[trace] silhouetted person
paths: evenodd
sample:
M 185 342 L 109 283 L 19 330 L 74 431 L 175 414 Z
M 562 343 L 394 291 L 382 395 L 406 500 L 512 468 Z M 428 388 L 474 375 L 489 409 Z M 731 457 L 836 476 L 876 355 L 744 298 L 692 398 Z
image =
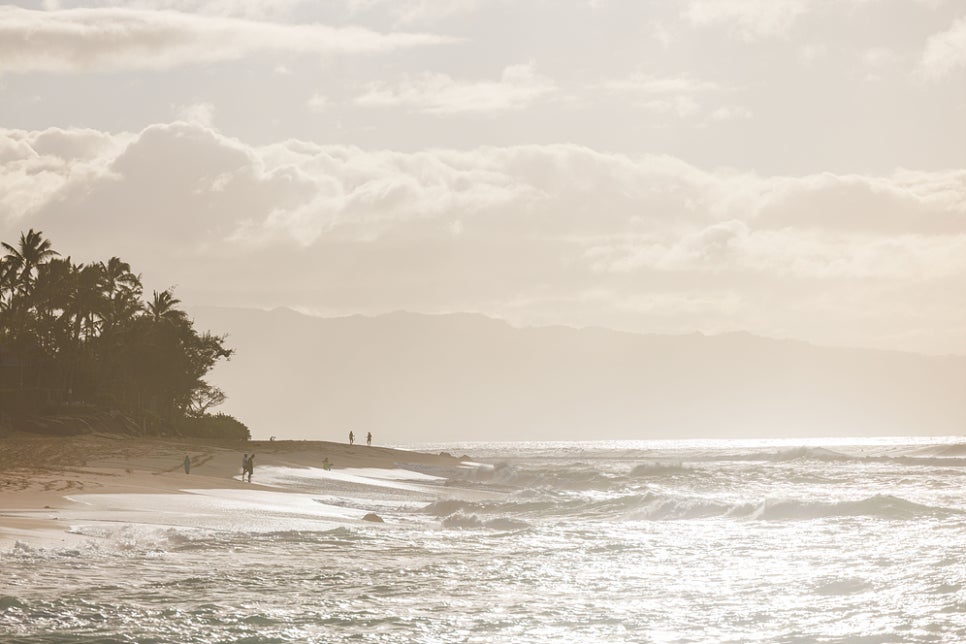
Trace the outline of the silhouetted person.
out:
M 352 445 L 353 445 L 354 441 L 354 434 L 350 429 L 349 436 L 349 444 Z
M 372 440 L 372 435 L 371 431 L 367 433 L 367 446 L 371 446 Z
M 253 453 L 248 456 L 246 469 L 248 477 L 248 481 L 250 484 L 252 476 L 254 464 L 253 462 L 255 454 Z
M 332 466 L 330 462 L 329 461 L 328 456 L 323 459 L 322 465 L 324 470 L 326 471 L 330 471 Z
M 242 477 L 243 482 L 248 469 L 248 453 L 244 453 L 242 459 L 242 474 L 241 479 Z
M 189 455 L 186 454 L 183 463 L 185 474 L 190 474 L 190 470 L 191 462 Z

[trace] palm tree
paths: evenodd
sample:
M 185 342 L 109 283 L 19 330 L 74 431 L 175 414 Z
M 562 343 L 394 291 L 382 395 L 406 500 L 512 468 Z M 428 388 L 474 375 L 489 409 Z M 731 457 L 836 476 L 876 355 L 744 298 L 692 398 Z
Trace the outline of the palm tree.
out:
M 6 337 L 10 335 L 12 322 L 11 307 L 16 281 L 16 269 L 12 261 L 6 256 L 0 256 L 0 349 L 2 349 L 3 342 Z
M 125 289 L 136 290 L 140 291 L 141 285 L 139 277 L 132 273 L 130 264 L 115 256 L 111 258 L 106 264 L 101 263 L 104 279 L 104 286 L 108 296 L 112 297 Z
M 0 310 L 2 310 L 8 301 L 7 292 L 12 296 L 15 288 L 16 280 L 16 267 L 11 259 L 7 256 L 0 256 Z
M 142 285 L 139 276 L 133 273 L 129 264 L 113 256 L 106 264 L 101 263 L 103 293 L 107 300 L 106 309 L 102 312 L 103 324 L 105 330 L 118 326 L 132 319 L 136 313 L 143 309 L 140 300 L 142 292 Z
M 30 291 L 28 315 L 31 335 L 53 352 L 53 347 L 61 347 L 74 339 L 70 332 L 73 327 L 74 307 L 73 303 L 77 288 L 77 268 L 68 257 L 54 259 L 39 265 Z
M 0 242 L 0 248 L 7 251 L 6 260 L 11 262 L 19 272 L 18 281 L 18 288 L 22 294 L 28 294 L 35 278 L 34 272 L 39 265 L 50 258 L 59 254 L 51 248 L 51 241 L 43 238 L 42 232 L 31 229 L 26 233 L 21 233 L 19 244 L 15 247 L 5 242 Z
M 153 291 L 153 296 L 152 301 L 146 304 L 146 311 L 155 323 L 163 321 L 174 322 L 186 320 L 187 314 L 183 311 L 174 307 L 182 302 L 174 297 L 170 288 L 161 292 Z
M 6 282 L 10 282 L 12 273 L 12 285 L 9 296 L 5 304 L 5 315 L 4 332 L 9 336 L 20 365 L 19 387 L 23 389 L 25 382 L 26 362 L 36 356 L 37 348 L 37 340 L 40 330 L 34 319 L 36 313 L 35 306 L 31 296 L 39 267 L 52 257 L 59 254 L 51 248 L 51 242 L 43 237 L 42 232 L 31 229 L 26 233 L 21 233 L 17 247 L 0 241 L 0 249 L 7 251 L 3 259 L 7 266 L 4 270 Z

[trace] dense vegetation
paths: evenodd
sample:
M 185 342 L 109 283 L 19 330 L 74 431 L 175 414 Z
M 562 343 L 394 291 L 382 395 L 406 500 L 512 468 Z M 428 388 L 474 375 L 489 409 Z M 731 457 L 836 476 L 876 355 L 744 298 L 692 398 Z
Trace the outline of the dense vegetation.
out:
M 225 346 L 225 336 L 197 332 L 170 290 L 156 291 L 144 302 L 140 276 L 133 272 L 129 264 L 114 256 L 105 262 L 78 264 L 58 253 L 39 231 L 29 230 L 15 243 L 2 242 L 0 265 L 0 421 L 49 415 L 111 412 L 127 419 L 126 425 L 147 432 L 168 432 L 248 438 L 248 428 L 228 416 L 208 416 L 208 410 L 226 399 L 223 393 L 203 379 L 218 360 L 229 358 L 233 351 Z

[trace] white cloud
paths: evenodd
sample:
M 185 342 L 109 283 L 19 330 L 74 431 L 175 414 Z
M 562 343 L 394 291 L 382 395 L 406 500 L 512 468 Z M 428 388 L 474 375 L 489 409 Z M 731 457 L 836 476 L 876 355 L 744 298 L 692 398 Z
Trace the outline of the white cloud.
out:
M 948 30 L 935 34 L 928 39 L 920 61 L 921 70 L 926 77 L 935 80 L 943 78 L 966 66 L 966 15 L 955 21 Z
M 757 211 L 756 220 L 760 226 L 775 228 L 789 227 L 887 234 L 966 234 L 966 170 L 929 173 L 898 172 L 893 177 L 876 177 L 825 173 L 800 177 L 784 177 L 771 180 Z
M 581 240 L 611 235 L 676 234 L 684 228 L 696 230 L 731 221 L 762 231 L 787 230 L 889 236 L 966 234 L 966 171 L 930 172 L 899 171 L 890 176 L 818 174 L 795 177 L 774 177 L 707 171 L 668 156 L 629 157 L 571 145 L 539 145 L 414 152 L 369 151 L 347 146 L 326 146 L 295 140 L 256 148 L 217 133 L 198 119 L 187 122 L 152 126 L 137 134 L 111 134 L 90 130 L 0 131 L 0 161 L 4 180 L 45 175 L 54 178 L 55 191 L 39 189 L 28 205 L 12 202 L 0 214 L 5 219 L 28 219 L 39 208 L 78 199 L 80 205 L 102 197 L 112 204 L 120 201 L 119 190 L 129 191 L 130 207 L 153 191 L 190 221 L 203 212 L 221 212 L 221 200 L 233 194 L 247 205 L 222 212 L 230 236 L 244 220 L 249 237 L 261 230 L 273 236 L 290 225 L 313 231 L 311 236 L 288 235 L 310 244 L 329 231 L 371 237 L 397 225 L 434 219 L 463 220 L 464 235 L 484 227 L 494 233 L 564 235 Z M 148 199 L 145 207 L 162 208 Z M 206 113 L 205 105 L 190 108 Z M 182 198 L 196 203 L 175 203 Z
M 447 115 L 462 113 L 477 113 L 481 114 L 523 109 L 556 91 L 556 87 L 552 80 L 536 73 L 533 63 L 506 67 L 498 81 L 460 81 L 444 74 L 426 72 L 414 77 L 405 77 L 395 84 L 379 81 L 368 84 L 364 93 L 356 98 L 356 104 L 371 107 L 402 106 L 428 114 Z
M 662 22 L 659 21 L 654 24 L 652 31 L 652 36 L 661 46 L 665 50 L 669 49 L 678 36 L 668 27 Z
M 37 132 L 27 132 L 15 130 L 0 130 L 0 228 L 5 223 L 12 227 L 19 226 L 39 210 L 53 205 L 71 185 L 89 186 L 110 175 L 107 167 L 110 160 L 118 155 L 131 138 L 131 135 L 113 135 L 92 130 L 52 128 Z
M 390 15 L 398 24 L 413 24 L 418 23 L 431 24 L 450 17 L 475 11 L 487 4 L 493 4 L 507 0 L 344 0 L 350 14 L 357 15 L 372 12 Z
M 813 2 L 809 0 L 691 0 L 683 13 L 685 19 L 697 26 L 712 25 L 720 23 L 733 25 L 744 38 L 753 38 L 781 35 L 788 31 L 797 18 L 806 13 Z
M 897 64 L 902 58 L 899 54 L 889 49 L 882 47 L 873 47 L 862 52 L 861 58 L 862 62 L 866 67 L 873 68 L 891 67 Z
M 177 109 L 178 118 L 191 123 L 195 123 L 207 127 L 212 127 L 215 112 L 215 108 L 213 104 L 209 102 L 203 102 L 182 106 Z
M 622 78 L 607 80 L 598 86 L 606 91 L 629 96 L 636 106 L 652 113 L 670 115 L 685 118 L 698 114 L 702 108 L 697 96 L 722 89 L 718 84 L 685 76 L 659 76 L 638 72 Z
M 883 316 L 883 337 L 919 338 L 917 348 L 930 347 L 923 325 L 948 326 L 963 312 L 955 297 L 935 304 L 927 319 L 899 320 L 889 314 L 900 300 L 930 289 L 949 292 L 966 285 L 966 171 L 929 172 L 899 171 L 887 176 L 818 174 L 793 177 L 705 170 L 668 156 L 629 157 L 573 145 L 538 145 L 410 152 L 365 149 L 292 140 L 256 147 L 225 136 L 196 121 L 152 126 L 138 133 L 114 134 L 88 130 L 0 131 L 0 239 L 9 239 L 28 227 L 41 229 L 80 261 L 119 253 L 159 284 L 182 283 L 184 297 L 247 295 L 238 304 L 321 306 L 344 311 L 396 308 L 482 310 L 542 321 L 567 309 L 574 317 L 556 321 L 624 325 L 630 315 L 645 327 L 652 316 L 685 329 L 700 323 L 702 307 L 731 303 L 732 312 L 776 332 L 801 331 L 797 313 L 808 297 L 825 298 L 826 320 L 846 320 L 848 305 L 876 285 L 895 294 L 854 314 Z M 748 303 L 768 292 L 768 307 L 751 310 Z M 594 300 L 588 293 L 610 294 Z
M 357 227 L 362 222 L 401 222 L 438 217 L 473 217 L 474 213 L 489 212 L 477 225 L 510 226 L 516 235 L 524 221 L 537 230 L 591 236 L 678 230 L 678 226 L 710 226 L 717 222 L 738 221 L 762 230 L 794 229 L 881 235 L 966 235 L 966 171 L 930 172 L 903 171 L 884 177 L 824 173 L 797 177 L 773 177 L 706 171 L 667 156 L 628 157 L 571 145 L 522 146 L 415 152 L 367 151 L 347 146 L 324 146 L 295 140 L 257 148 L 221 135 L 198 121 L 153 126 L 137 134 L 110 134 L 90 130 L 0 131 L 0 156 L 5 176 L 50 172 L 65 181 L 83 164 L 90 183 L 71 196 L 86 199 L 103 190 L 114 191 L 135 180 L 153 183 L 168 199 L 204 195 L 217 178 L 219 198 L 225 193 L 223 176 L 234 177 L 236 189 L 248 193 L 266 191 L 250 219 L 271 228 L 321 212 L 330 224 Z M 7 217 L 28 217 L 33 209 L 21 206 L 1 213 Z M 64 200 L 69 195 L 44 193 L 48 204 Z M 163 174 L 151 177 L 158 167 L 170 168 Z M 131 189 L 137 193 L 145 188 L 140 183 Z M 528 212 L 523 221 L 514 212 Z M 214 212 L 216 203 L 204 207 Z
M 904 56 L 897 52 L 887 48 L 881 47 L 875 47 L 864 50 L 861 54 L 860 60 L 865 70 L 864 80 L 873 82 L 877 82 L 895 74 L 897 69 L 903 62 Z
M 8 6 L 0 8 L 0 70 L 19 73 L 34 71 L 66 71 L 142 69 L 164 69 L 203 62 L 235 60 L 257 52 L 282 52 L 317 55 L 379 53 L 407 47 L 448 43 L 453 39 L 427 34 L 393 33 L 383 34 L 360 28 L 336 28 L 323 25 L 292 25 L 164 11 L 150 11 L 130 9 L 76 9 L 56 11 L 31 11 Z
M 753 112 L 747 108 L 742 106 L 722 106 L 713 111 L 710 118 L 714 121 L 749 120 L 753 117 Z
M 323 111 L 330 103 L 328 98 L 320 93 L 316 92 L 308 99 L 306 103 L 310 110 L 318 112 L 319 111 Z
M 668 114 L 676 116 L 680 118 L 685 118 L 699 113 L 701 106 L 694 98 L 686 95 L 681 95 L 677 96 L 641 101 L 636 105 L 650 112 L 658 114 Z
M 313 0 L 54 0 L 44 3 L 47 10 L 75 8 L 118 8 L 173 11 L 219 16 L 231 16 L 255 19 L 283 19 L 288 17 L 299 8 L 310 4 Z
M 819 61 L 828 57 L 829 53 L 828 45 L 822 42 L 815 42 L 803 45 L 798 48 L 798 57 L 805 66 L 811 66 L 815 64 Z
M 600 85 L 607 90 L 648 95 L 689 94 L 720 89 L 717 84 L 684 76 L 679 77 L 669 76 L 658 76 L 642 73 L 635 73 L 624 78 L 607 81 Z
M 827 231 L 775 230 L 758 230 L 741 221 L 733 220 L 713 224 L 677 238 L 620 243 L 591 247 L 587 253 L 596 271 L 620 273 L 649 270 L 712 273 L 745 272 L 799 280 L 862 279 L 912 281 L 945 279 L 966 274 L 966 234 L 943 237 L 912 235 L 885 237 L 867 234 L 847 234 Z

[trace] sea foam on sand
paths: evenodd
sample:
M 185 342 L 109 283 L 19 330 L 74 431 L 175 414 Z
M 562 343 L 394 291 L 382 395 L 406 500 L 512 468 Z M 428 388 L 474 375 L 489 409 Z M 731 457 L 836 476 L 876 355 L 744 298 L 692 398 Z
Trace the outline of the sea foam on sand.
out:
M 202 444 L 180 444 L 85 437 L 56 444 L 65 453 L 85 452 L 97 455 L 84 466 L 53 470 L 48 463 L 14 463 L 0 483 L 0 550 L 19 542 L 40 545 L 68 544 L 74 535 L 101 533 L 101 528 L 124 525 L 187 527 L 233 531 L 324 530 L 361 521 L 367 514 L 409 509 L 437 498 L 442 492 L 460 494 L 443 487 L 443 477 L 407 469 L 406 463 L 438 469 L 460 468 L 458 460 L 448 457 L 376 447 L 352 447 L 335 443 L 297 442 L 245 443 L 235 449 Z M 257 453 L 253 483 L 241 482 L 240 454 L 245 450 Z M 186 454 L 193 460 L 190 475 L 182 471 L 181 462 Z M 328 471 L 318 466 L 327 458 L 341 466 Z M 25 435 L 23 442 L 39 440 Z
M 263 532 L 289 530 L 326 530 L 358 521 L 375 509 L 382 511 L 395 507 L 412 507 L 413 503 L 432 499 L 436 491 L 429 486 L 404 483 L 409 480 L 439 483 L 443 478 L 410 471 L 373 468 L 339 471 L 327 471 L 317 468 L 261 467 L 256 471 L 261 486 L 278 486 L 279 490 L 251 489 L 185 489 L 172 493 L 129 493 L 77 494 L 64 496 L 72 505 L 57 511 L 59 520 L 69 525 L 71 533 L 92 535 L 99 532 L 97 526 L 125 524 L 171 527 L 187 527 L 238 532 Z M 393 491 L 403 499 L 373 499 L 367 495 L 353 496 L 347 483 L 358 492 L 373 488 Z M 337 499 L 322 494 L 331 482 L 339 482 L 342 493 Z M 303 490 L 314 486 L 319 493 L 282 491 L 288 484 Z M 20 531 L 19 539 L 29 538 L 29 531 Z M 28 517 L 35 513 L 26 511 L 19 516 Z

